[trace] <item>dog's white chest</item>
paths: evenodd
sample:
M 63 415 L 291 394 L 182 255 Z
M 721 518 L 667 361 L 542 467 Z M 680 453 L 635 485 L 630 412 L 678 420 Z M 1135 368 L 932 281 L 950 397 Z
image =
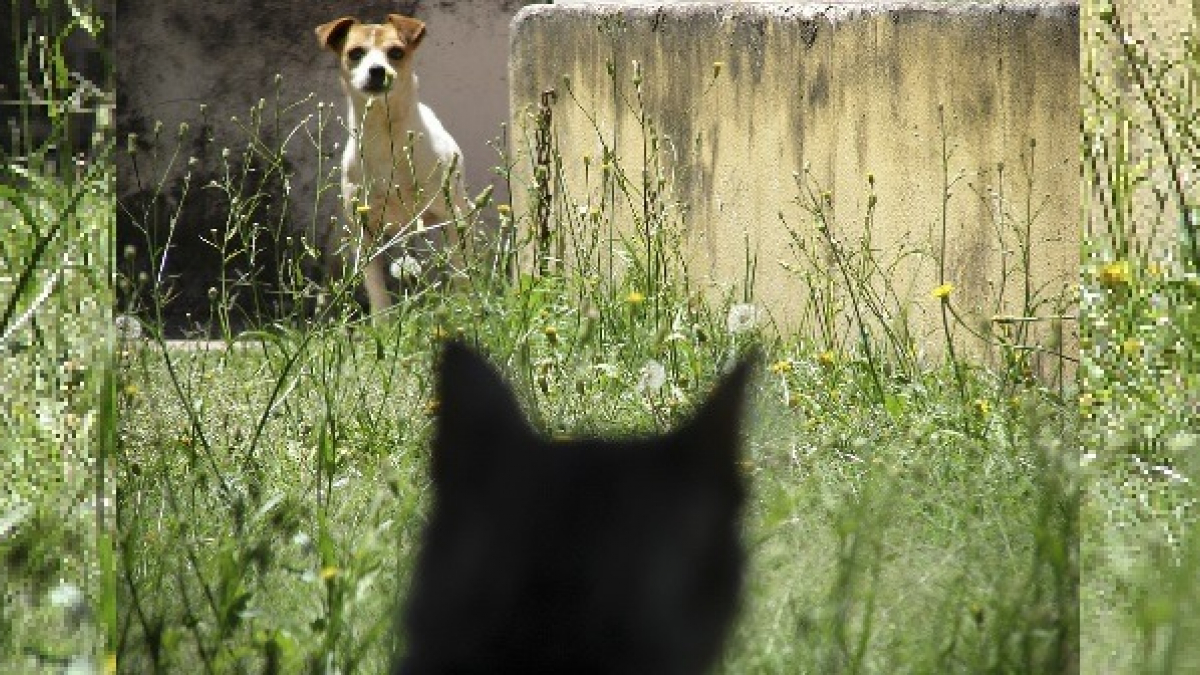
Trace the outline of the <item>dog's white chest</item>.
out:
M 408 206 L 415 206 L 436 196 L 429 191 L 439 188 L 460 152 L 453 141 L 446 142 L 447 134 L 426 106 L 420 105 L 405 116 L 396 115 L 386 107 L 370 110 L 352 131 L 343 159 L 343 171 L 359 192 L 357 198 L 369 202 L 398 200 Z

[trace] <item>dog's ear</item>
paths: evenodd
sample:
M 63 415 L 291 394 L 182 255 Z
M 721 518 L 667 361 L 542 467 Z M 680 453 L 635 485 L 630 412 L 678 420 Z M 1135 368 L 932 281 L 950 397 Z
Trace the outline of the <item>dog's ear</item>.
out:
M 409 50 L 415 49 L 425 35 L 426 30 L 424 22 L 417 19 L 397 14 L 390 14 L 387 18 L 390 23 L 395 27 L 405 42 L 405 47 Z
M 319 43 L 325 48 L 336 52 L 340 52 L 349 29 L 359 21 L 355 18 L 351 17 L 342 17 L 318 26 L 315 30 Z

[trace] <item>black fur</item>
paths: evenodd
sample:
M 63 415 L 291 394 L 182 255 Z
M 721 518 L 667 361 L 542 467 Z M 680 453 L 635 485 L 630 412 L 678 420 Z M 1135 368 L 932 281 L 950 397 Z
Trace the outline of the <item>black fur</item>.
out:
M 451 343 L 442 356 L 439 378 L 440 411 L 431 458 L 435 500 L 403 618 L 408 651 L 392 670 L 402 675 L 532 673 L 694 675 L 707 671 L 717 656 L 737 607 L 743 564 L 738 522 L 745 491 L 738 466 L 740 421 L 749 366 L 744 362 L 726 377 L 692 420 L 669 435 L 644 439 L 549 441 L 534 432 L 525 421 L 514 396 L 492 367 L 464 346 Z

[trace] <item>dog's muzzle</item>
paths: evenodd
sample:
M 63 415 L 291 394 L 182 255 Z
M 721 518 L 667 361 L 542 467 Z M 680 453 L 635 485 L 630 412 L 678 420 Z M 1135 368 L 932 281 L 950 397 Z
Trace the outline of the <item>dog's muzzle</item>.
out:
M 362 88 L 364 92 L 373 93 L 380 93 L 385 92 L 391 87 L 394 77 L 387 69 L 382 66 L 371 66 L 367 72 L 368 77 Z

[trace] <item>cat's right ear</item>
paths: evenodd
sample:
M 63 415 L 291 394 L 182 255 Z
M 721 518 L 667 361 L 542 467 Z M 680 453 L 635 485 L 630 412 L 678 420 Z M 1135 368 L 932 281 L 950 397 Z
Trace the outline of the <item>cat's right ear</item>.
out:
M 740 475 L 737 469 L 740 452 L 748 386 L 754 368 L 759 358 L 756 352 L 751 352 L 721 378 L 712 392 L 686 425 L 678 431 L 688 441 L 678 446 L 687 457 L 687 465 L 723 473 L 728 472 L 737 480 Z
M 437 400 L 437 419 L 431 466 L 432 477 L 436 485 L 444 486 L 447 482 L 472 483 L 495 475 L 492 469 L 493 462 L 507 460 L 498 455 L 532 437 L 514 393 L 492 366 L 472 349 L 457 341 L 450 341 L 444 347 L 438 369 Z

